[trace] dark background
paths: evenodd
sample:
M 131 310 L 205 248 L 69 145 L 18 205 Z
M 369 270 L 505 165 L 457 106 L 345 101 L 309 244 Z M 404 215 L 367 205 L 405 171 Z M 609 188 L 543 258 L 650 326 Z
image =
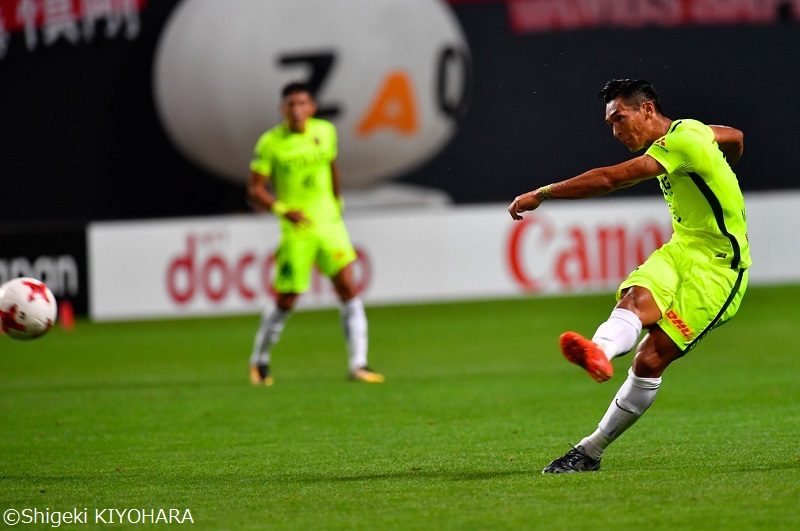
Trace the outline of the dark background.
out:
M 745 130 L 746 154 L 737 169 L 744 190 L 796 188 L 794 170 L 800 166 L 800 150 L 795 148 L 795 125 L 800 117 L 800 27 L 792 17 L 766 25 L 710 26 L 629 29 L 600 28 L 563 32 L 518 34 L 511 30 L 503 2 L 466 2 L 452 5 L 470 45 L 474 71 L 471 104 L 453 140 L 434 160 L 397 180 L 445 189 L 456 203 L 506 201 L 538 184 L 566 178 L 592 167 L 620 162 L 630 156 L 603 123 L 603 107 L 596 94 L 607 79 L 617 77 L 647 78 L 656 84 L 667 116 L 731 125 Z M 245 211 L 244 188 L 207 174 L 183 158 L 167 139 L 156 116 L 151 87 L 152 59 L 160 31 L 177 0 L 148 1 L 141 13 L 141 33 L 136 40 L 96 38 L 91 44 L 72 45 L 61 43 L 27 52 L 20 31 L 11 34 L 6 57 L 0 61 L 0 152 L 3 187 L 0 224 L 7 229 L 44 221 L 73 224 L 95 220 L 214 214 Z M 626 189 L 625 194 L 658 194 L 656 185 Z

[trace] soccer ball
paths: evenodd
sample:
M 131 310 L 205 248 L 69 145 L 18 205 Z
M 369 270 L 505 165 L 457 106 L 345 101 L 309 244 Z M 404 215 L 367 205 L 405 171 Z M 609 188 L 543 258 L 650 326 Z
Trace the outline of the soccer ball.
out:
M 39 337 L 46 333 L 55 323 L 57 312 L 57 304 L 54 296 L 47 286 L 42 282 L 33 278 L 22 277 L 13 279 L 0 286 L 0 323 L 3 332 L 13 339 L 27 340 Z

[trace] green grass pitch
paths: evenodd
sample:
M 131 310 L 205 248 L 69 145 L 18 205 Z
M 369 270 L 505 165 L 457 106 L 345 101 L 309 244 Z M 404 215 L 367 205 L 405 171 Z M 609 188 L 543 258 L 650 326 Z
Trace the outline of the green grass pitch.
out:
M 72 332 L 56 329 L 43 339 L 26 343 L 0 336 L 0 508 L 67 510 L 74 508 L 188 508 L 198 529 L 799 529 L 800 471 L 800 286 L 751 287 L 736 320 L 715 332 L 667 372 L 659 396 L 647 414 L 608 450 L 599 473 L 542 477 L 541 468 L 594 428 L 624 377 L 631 357 L 615 359 L 616 376 L 600 386 L 558 354 L 557 337 L 566 328 L 590 335 L 614 305 L 611 295 L 369 308 L 372 365 L 388 376 L 383 386 L 345 382 L 346 354 L 336 311 L 300 312 L 293 316 L 273 356 L 274 388 L 254 388 L 247 381 L 246 364 L 258 316 L 97 325 L 81 320 Z

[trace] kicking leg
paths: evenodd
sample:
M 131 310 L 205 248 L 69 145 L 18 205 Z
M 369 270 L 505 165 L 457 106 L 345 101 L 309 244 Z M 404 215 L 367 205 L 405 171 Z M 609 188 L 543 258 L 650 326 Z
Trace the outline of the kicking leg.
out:
M 607 321 L 600 325 L 590 341 L 576 332 L 569 331 L 561 335 L 560 342 L 562 352 L 569 361 L 583 368 L 598 382 L 606 381 L 614 374 L 610 360 L 631 350 L 638 339 L 643 326 L 647 327 L 656 323 L 662 316 L 649 290 L 639 286 L 634 286 L 625 292 Z
M 637 353 L 627 379 L 620 388 L 600 422 L 596 431 L 584 439 L 564 456 L 552 462 L 544 469 L 542 473 L 565 473 L 595 470 L 599 469 L 602 455 L 606 448 L 626 430 L 635 423 L 653 402 L 661 383 L 661 376 L 668 365 L 682 354 L 673 341 L 657 326 L 653 326 L 637 348 Z

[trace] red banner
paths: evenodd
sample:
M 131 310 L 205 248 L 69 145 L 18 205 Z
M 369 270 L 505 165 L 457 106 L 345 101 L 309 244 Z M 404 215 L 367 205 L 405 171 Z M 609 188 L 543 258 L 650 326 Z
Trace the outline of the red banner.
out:
M 62 25 L 127 14 L 140 12 L 146 5 L 147 0 L 0 0 L 0 24 L 5 31 L 21 31 L 27 28 L 38 28 L 56 25 Z
M 515 31 L 521 33 L 559 31 L 601 27 L 638 28 L 652 26 L 720 25 L 729 24 L 751 25 L 756 24 L 767 24 L 800 19 L 800 0 L 575 0 L 450 0 L 450 4 L 493 3 L 506 3 L 510 24 Z

